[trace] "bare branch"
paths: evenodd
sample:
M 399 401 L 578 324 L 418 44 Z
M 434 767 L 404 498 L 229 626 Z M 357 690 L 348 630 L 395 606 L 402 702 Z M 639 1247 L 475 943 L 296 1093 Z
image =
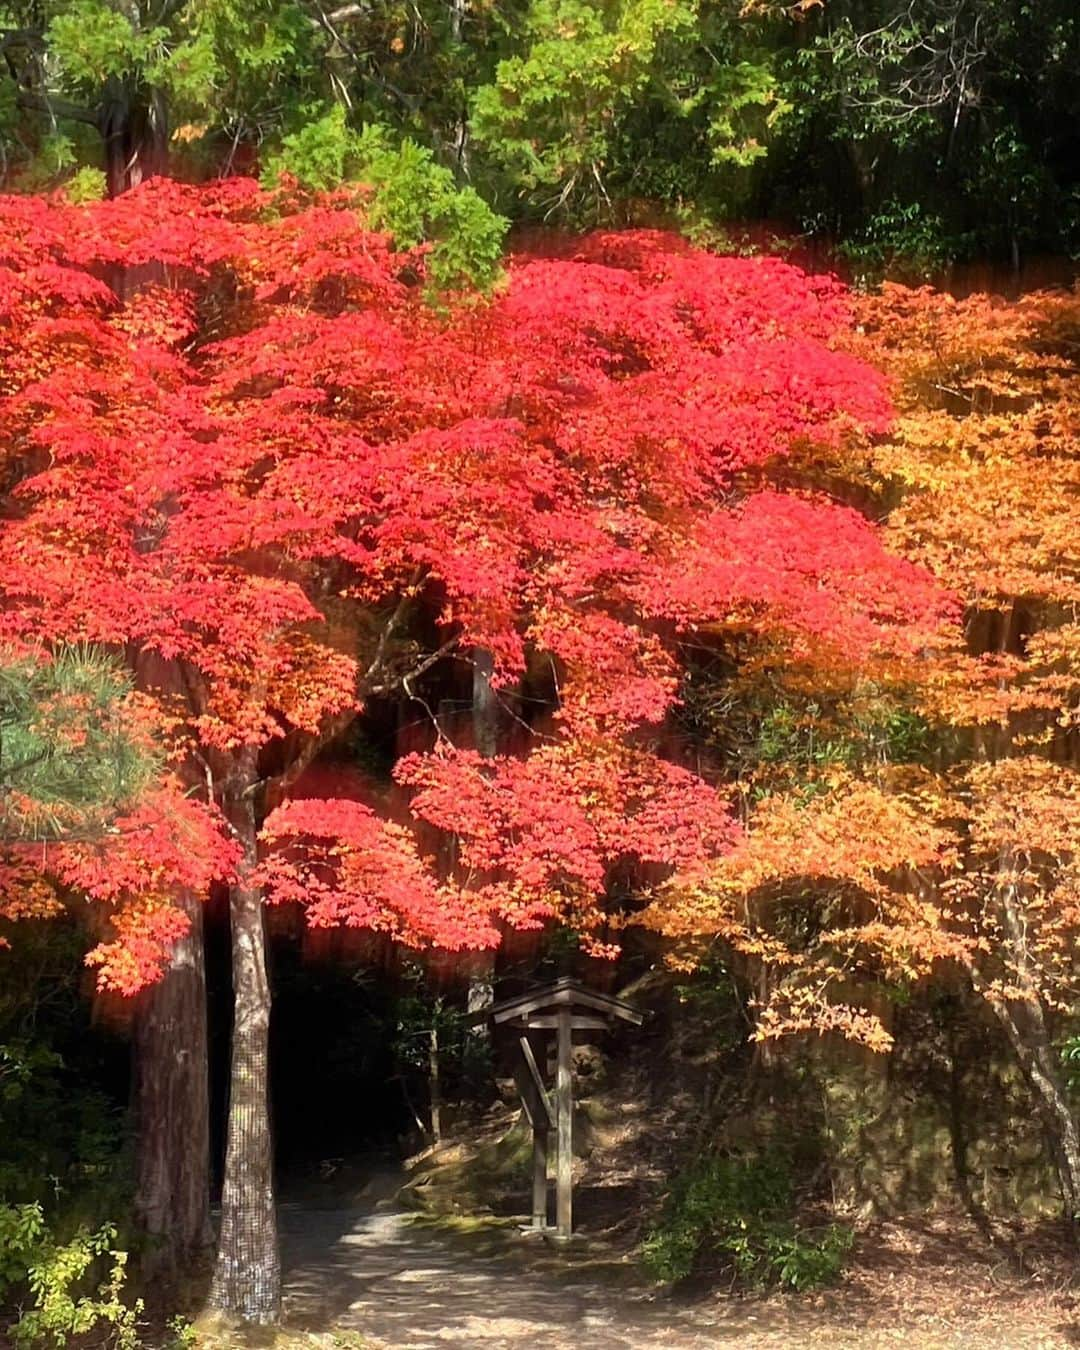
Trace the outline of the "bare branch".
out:
M 58 118 L 77 121 L 90 125 L 100 130 L 100 118 L 98 112 L 46 95 L 40 95 L 25 91 L 19 91 L 16 95 L 16 105 L 26 110 L 40 112 L 54 120 Z
M 26 27 L 16 29 L 0 30 L 0 50 L 4 52 L 22 47 L 41 52 L 46 46 L 42 32 L 35 28 Z
M 363 17 L 371 14 L 371 5 L 351 3 L 340 6 L 324 16 L 331 24 L 335 24 L 357 18 Z
M 879 88 L 875 93 L 847 92 L 847 101 L 854 107 L 878 109 L 903 122 L 931 109 L 954 106 L 954 123 L 959 117 L 961 108 L 979 101 L 975 73 L 987 54 L 980 35 L 980 15 L 958 0 L 918 7 L 913 0 L 905 11 L 875 29 L 845 37 L 840 31 L 823 40 L 822 48 L 839 57 L 850 43 L 850 50 L 878 74 Z
M 434 652 L 430 654 L 417 666 L 406 675 L 402 677 L 401 683 L 412 696 L 406 685 L 406 681 L 417 679 L 438 662 L 451 653 L 459 645 L 460 637 L 456 635 L 444 643 Z
M 389 643 L 399 627 L 423 579 L 423 570 L 417 570 L 399 601 L 388 622 L 381 633 L 372 659 L 364 674 L 364 683 L 370 685 L 382 667 Z
M 186 6 L 188 0 L 164 0 L 157 16 L 156 21 L 159 25 L 163 24 L 173 17 Z

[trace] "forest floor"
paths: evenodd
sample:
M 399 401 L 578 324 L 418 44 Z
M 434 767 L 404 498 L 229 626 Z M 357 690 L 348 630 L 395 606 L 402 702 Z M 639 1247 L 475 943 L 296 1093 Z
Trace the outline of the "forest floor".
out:
M 309 1343 L 354 1344 L 348 1334 L 357 1332 L 370 1350 L 532 1350 L 541 1345 L 552 1350 L 696 1350 L 728 1344 L 744 1347 L 917 1347 L 921 1350 L 1023 1350 L 1080 1345 L 1080 1298 L 1073 1291 L 1074 1265 L 1042 1230 L 1014 1235 L 1013 1250 L 1023 1249 L 1022 1267 L 990 1247 L 964 1216 L 956 1214 L 917 1224 L 885 1221 L 863 1229 L 844 1279 L 833 1289 L 810 1295 L 738 1296 L 715 1291 L 678 1299 L 647 1284 L 631 1259 L 585 1241 L 559 1252 L 499 1221 L 430 1224 L 394 1207 L 326 1209 L 286 1206 L 283 1211 L 288 1324 L 315 1335 Z

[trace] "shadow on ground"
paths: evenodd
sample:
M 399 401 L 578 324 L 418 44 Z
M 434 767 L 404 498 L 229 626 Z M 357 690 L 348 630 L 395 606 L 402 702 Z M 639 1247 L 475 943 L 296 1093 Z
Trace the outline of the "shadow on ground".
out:
M 397 1350 L 435 1350 L 453 1344 L 485 1350 L 515 1350 L 526 1345 L 579 1350 L 625 1350 L 679 1346 L 691 1350 L 716 1344 L 719 1330 L 704 1311 L 676 1309 L 647 1290 L 627 1288 L 626 1274 L 605 1261 L 593 1263 L 585 1250 L 568 1257 L 543 1250 L 534 1240 L 507 1238 L 504 1250 L 493 1251 L 491 1244 L 426 1231 L 401 1212 L 283 1210 L 282 1225 L 287 1275 L 286 1313 L 290 1323 L 310 1328 L 355 1328 Z
M 314 1332 L 359 1331 L 372 1346 L 392 1350 L 536 1350 L 695 1350 L 737 1344 L 743 1350 L 778 1347 L 842 1347 L 846 1350 L 902 1345 L 908 1350 L 1048 1350 L 1077 1344 L 1076 1301 L 1063 1267 L 1054 1278 L 1015 1278 L 965 1243 L 955 1226 L 885 1224 L 866 1237 L 864 1254 L 837 1288 L 814 1295 L 738 1298 L 714 1292 L 691 1303 L 659 1294 L 642 1282 L 633 1264 L 605 1247 L 587 1242 L 563 1252 L 519 1235 L 511 1222 L 495 1219 L 427 1227 L 412 1214 L 393 1208 L 315 1209 L 286 1204 L 281 1214 L 286 1272 L 286 1314 L 289 1325 Z

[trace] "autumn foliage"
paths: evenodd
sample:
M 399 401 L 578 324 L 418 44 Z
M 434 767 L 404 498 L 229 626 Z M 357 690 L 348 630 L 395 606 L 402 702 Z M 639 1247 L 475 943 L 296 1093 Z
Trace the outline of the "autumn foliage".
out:
M 755 768 L 747 833 L 723 859 L 677 878 L 668 897 L 654 901 L 646 918 L 692 956 L 702 943 L 721 942 L 736 960 L 767 974 L 758 980 L 757 1034 L 761 1039 L 827 1029 L 880 1051 L 891 1047 L 888 991 L 909 990 L 933 977 L 969 985 L 999 1020 L 1067 1154 L 1074 1131 L 1052 1047 L 1054 1020 L 1076 1005 L 1080 839 L 1076 825 L 1077 598 L 1075 441 L 1080 393 L 1074 354 L 1080 307 L 1072 293 L 1037 294 L 1011 305 L 979 294 L 963 301 L 932 290 L 887 286 L 860 301 L 859 351 L 888 373 L 898 416 L 888 436 L 847 448 L 843 471 L 889 509 L 885 533 L 891 545 L 934 574 L 964 605 L 951 639 L 925 649 L 917 660 L 892 659 L 861 670 L 793 669 L 773 677 L 772 692 L 790 708 L 788 757 Z M 884 739 L 871 754 L 850 754 L 870 704 L 918 729 L 917 750 Z M 739 677 L 744 697 L 759 694 L 763 668 L 750 660 Z M 1075 1194 L 1077 1174 L 1065 1168 L 1065 1195 Z M 809 737 L 817 737 L 813 753 L 800 758 Z
M 196 189 L 158 180 L 117 200 L 80 207 L 41 198 L 3 199 L 0 436 L 15 505 L 0 529 L 1 637 L 8 642 L 90 640 L 130 654 L 141 684 L 175 723 L 173 763 L 189 795 L 182 809 L 150 797 L 122 827 L 142 863 L 91 846 L 53 859 L 56 876 L 109 905 L 116 932 L 93 956 L 103 982 L 130 991 L 150 977 L 181 920 L 166 904 L 170 884 L 200 889 L 238 868 L 273 900 L 306 904 L 311 922 L 380 927 L 405 942 L 462 948 L 494 944 L 501 924 L 569 923 L 603 951 L 612 871 L 630 866 L 642 887 L 729 850 L 739 834 L 722 790 L 661 754 L 663 724 L 677 697 L 685 643 L 757 636 L 793 656 L 826 647 L 845 662 L 912 653 L 936 630 L 949 605 L 926 571 L 887 552 L 864 517 L 818 492 L 786 490 L 772 472 L 796 448 L 828 453 L 887 428 L 891 411 L 884 380 L 840 343 L 851 304 L 841 285 L 774 260 L 713 257 L 663 233 L 600 234 L 513 259 L 493 300 L 430 306 L 423 287 L 424 249 L 402 252 L 365 226 L 362 192 L 304 200 L 236 180 Z M 478 649 L 491 654 L 496 692 L 543 670 L 549 710 L 523 751 L 486 761 L 443 737 L 396 769 L 409 811 L 395 819 L 373 802 L 288 799 L 305 765 L 372 700 L 394 694 L 424 703 L 425 680 Z M 460 840 L 455 865 L 436 862 L 430 841 L 441 833 Z M 249 825 L 263 830 L 257 860 Z

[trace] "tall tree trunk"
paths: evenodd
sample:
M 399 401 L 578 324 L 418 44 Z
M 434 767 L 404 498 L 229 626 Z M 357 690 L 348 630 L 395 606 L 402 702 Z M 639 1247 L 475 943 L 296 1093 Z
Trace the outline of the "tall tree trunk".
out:
M 266 959 L 266 943 L 261 890 L 243 881 L 256 862 L 256 823 L 253 796 L 256 774 L 253 754 L 245 757 L 232 784 L 227 812 L 244 852 L 242 879 L 230 892 L 230 906 L 234 1015 L 221 1230 L 209 1306 L 260 1325 L 276 1322 L 280 1314 L 281 1278 L 276 1216 L 269 1103 L 269 1031 L 271 998 Z
M 1034 975 L 1028 941 L 1028 926 L 1023 915 L 1021 896 L 1016 885 L 1009 879 L 998 890 L 998 906 L 1016 977 L 1029 996 L 1021 1003 L 995 1002 L 994 1007 L 1032 1085 L 1054 1147 L 1056 1164 L 1066 1213 L 1075 1237 L 1080 1230 L 1080 1130 L 1065 1088 L 1058 1056 L 1053 1047 L 1037 980 Z M 1001 871 L 1005 872 L 1011 860 L 1004 849 L 1001 858 Z M 1015 604 L 1009 622 L 1015 619 Z
M 478 753 L 485 758 L 495 757 L 498 750 L 498 706 L 491 680 L 494 670 L 493 654 L 484 648 L 474 648 L 472 652 L 473 673 L 472 692 L 472 725 L 474 745 Z M 494 1002 L 494 986 L 495 966 L 493 954 L 485 952 L 474 956 L 470 973 L 467 995 L 467 1013 L 471 1015 L 486 1011 Z M 486 1021 L 479 1021 L 470 1027 L 471 1045 L 485 1056 L 490 1054 L 490 1030 Z
M 98 113 L 98 128 L 103 142 L 106 177 L 109 195 L 115 197 L 153 176 L 165 173 L 168 165 L 168 111 L 164 93 L 151 89 L 149 96 L 137 94 L 123 80 L 115 79 L 108 82 Z
M 472 652 L 473 675 L 472 688 L 472 716 L 474 745 L 479 754 L 486 758 L 496 756 L 498 749 L 498 704 L 492 682 L 494 663 L 492 653 L 484 648 L 474 648 Z
M 1003 1028 L 1032 1089 L 1052 1146 L 1064 1207 L 1074 1238 L 1080 1234 L 1080 1130 L 1065 1088 L 1059 1057 L 1055 1052 L 1028 945 L 1028 928 L 1022 909 L 1022 897 L 1014 881 L 1008 875 L 1013 860 L 1010 851 L 1003 849 L 998 863 L 1002 878 L 995 898 L 1013 976 L 1026 997 L 1007 1000 L 991 989 L 985 976 L 973 962 L 969 970 L 975 990 L 985 999 Z
M 1037 1106 L 1053 1146 L 1055 1169 L 1057 1173 L 1066 1217 L 1075 1238 L 1080 1236 L 1080 1129 L 1065 1087 L 1057 1057 L 1053 1050 L 1041 1003 L 1016 1005 L 999 1002 L 991 1003 L 1035 1095 Z
M 134 1206 L 137 1226 L 149 1241 L 142 1262 L 144 1275 L 172 1282 L 213 1243 L 209 1206 L 209 1115 L 206 995 L 201 903 L 188 892 L 175 901 L 191 919 L 191 932 L 175 945 L 166 978 L 146 994 L 135 1024 L 136 1190 Z
M 442 1111 L 442 1095 L 440 1065 L 440 1051 L 438 1027 L 438 1018 L 441 1012 L 441 1000 L 436 1000 L 433 1012 L 434 1021 L 429 1033 L 428 1073 L 429 1093 L 429 1108 L 430 1128 L 432 1144 L 437 1146 L 441 1143 L 442 1137 L 441 1115 Z
M 173 901 L 190 919 L 190 932 L 174 946 L 165 979 L 144 993 L 134 1026 L 134 1100 L 136 1125 L 134 1210 L 137 1227 L 149 1241 L 141 1262 L 145 1276 L 170 1281 L 188 1269 L 192 1260 L 213 1244 L 209 1206 L 210 1172 L 209 1080 L 205 959 L 202 898 L 182 890 Z M 132 662 L 138 688 L 160 695 L 178 695 L 184 687 L 179 666 L 151 652 L 140 652 Z M 116 280 L 117 292 L 122 295 L 130 277 L 124 270 Z

